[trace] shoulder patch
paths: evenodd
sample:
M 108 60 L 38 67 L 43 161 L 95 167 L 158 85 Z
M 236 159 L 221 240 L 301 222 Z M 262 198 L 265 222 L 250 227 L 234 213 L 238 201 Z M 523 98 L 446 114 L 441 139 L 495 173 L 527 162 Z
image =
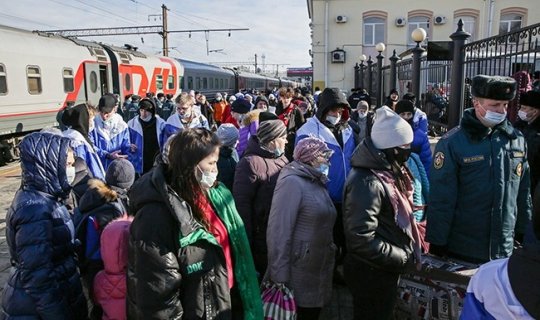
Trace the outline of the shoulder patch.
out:
M 458 126 L 456 127 L 455 127 L 449 131 L 444 134 L 441 138 L 442 139 L 446 139 L 453 135 L 461 129 L 461 128 L 462 127 Z
M 445 156 L 443 152 L 437 152 L 434 157 L 433 164 L 435 169 L 440 169 L 442 168 L 444 164 L 444 160 Z

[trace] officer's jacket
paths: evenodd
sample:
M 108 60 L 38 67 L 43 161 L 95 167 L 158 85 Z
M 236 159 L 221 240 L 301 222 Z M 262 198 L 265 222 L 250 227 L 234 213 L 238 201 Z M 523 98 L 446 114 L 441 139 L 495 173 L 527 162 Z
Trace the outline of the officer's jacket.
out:
M 430 200 L 427 216 L 427 239 L 430 243 L 441 246 L 447 246 L 449 253 L 472 262 L 484 262 L 494 259 L 507 257 L 512 253 L 514 233 L 523 234 L 531 216 L 530 179 L 529 167 L 526 155 L 526 143 L 523 135 L 510 124 L 507 120 L 491 129 L 486 127 L 477 119 L 473 109 L 466 109 L 460 126 L 452 130 L 442 137 L 435 149 L 430 177 Z

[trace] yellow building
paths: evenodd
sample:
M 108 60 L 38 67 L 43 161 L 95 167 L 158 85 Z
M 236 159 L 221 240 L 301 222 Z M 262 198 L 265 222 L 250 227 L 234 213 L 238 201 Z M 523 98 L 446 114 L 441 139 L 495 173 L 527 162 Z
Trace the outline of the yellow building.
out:
M 398 0 L 377 0 L 373 1 L 353 0 L 307 0 L 308 10 L 311 21 L 312 36 L 313 87 L 338 87 L 348 92 L 354 85 L 354 65 L 359 63 L 362 55 L 369 57 L 376 63 L 376 44 L 382 42 L 387 46 L 382 53 L 385 57 L 384 64 L 388 64 L 388 59 L 395 50 L 398 55 L 416 45 L 411 38 L 411 31 L 420 27 L 427 31 L 427 41 L 450 41 L 449 36 L 456 30 L 459 19 L 464 20 L 464 29 L 472 35 L 469 41 L 479 40 L 540 22 L 540 5 L 538 0 L 417 0 L 410 1 Z

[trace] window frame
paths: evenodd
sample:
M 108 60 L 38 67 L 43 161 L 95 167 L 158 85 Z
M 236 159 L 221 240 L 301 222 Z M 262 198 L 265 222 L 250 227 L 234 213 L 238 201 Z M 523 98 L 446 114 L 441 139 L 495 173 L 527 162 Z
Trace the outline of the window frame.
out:
M 41 94 L 43 90 L 41 78 L 42 78 L 41 74 L 41 70 L 39 66 L 35 65 L 27 65 L 26 68 L 27 88 L 29 94 L 33 95 L 37 95 Z M 38 83 L 38 90 L 37 92 L 33 92 L 30 88 L 30 79 L 33 78 L 37 79 Z M 29 72 L 30 69 L 35 69 L 33 68 L 37 69 L 37 74 L 32 74 L 32 76 Z
M 0 63 L 0 67 L 2 68 L 2 71 L 0 71 L 0 83 L 2 83 L 2 78 L 4 79 L 3 81 L 5 85 L 5 90 L 4 92 L 0 91 L 0 95 L 7 95 L 9 92 L 7 81 L 7 69 L 5 65 L 6 64 Z M 1 85 L 0 87 L 1 89 Z
M 412 46 L 416 46 L 416 42 L 412 40 L 412 35 L 411 35 L 414 30 L 418 28 L 422 28 L 426 31 L 427 35 L 425 40 L 424 40 L 423 44 L 427 43 L 427 42 L 430 37 L 430 28 L 429 28 L 432 21 L 430 20 L 432 20 L 430 16 L 418 15 L 414 15 L 416 16 L 409 17 L 407 21 L 407 26 L 408 30 L 407 35 L 407 46 L 411 47 Z M 418 20 L 416 19 L 425 19 L 425 21 L 415 21 L 413 20 Z M 416 27 L 412 28 L 410 28 L 414 26 Z
M 71 93 L 75 91 L 74 76 L 73 69 L 68 67 L 64 67 L 62 70 L 63 84 L 64 93 Z M 67 90 L 66 85 L 66 80 L 70 80 L 71 82 L 71 90 Z M 68 71 L 72 74 L 70 76 L 66 76 L 66 71 Z
M 373 17 L 368 17 L 364 18 L 363 27 L 363 37 L 362 41 L 364 46 L 374 46 L 380 42 L 385 42 L 386 24 L 386 19 L 379 17 L 375 17 L 371 16 Z M 382 26 L 382 39 L 377 39 L 377 26 Z M 366 36 L 368 36 L 367 27 L 369 26 L 371 29 L 371 42 L 366 41 Z M 371 21 L 375 19 L 377 21 Z

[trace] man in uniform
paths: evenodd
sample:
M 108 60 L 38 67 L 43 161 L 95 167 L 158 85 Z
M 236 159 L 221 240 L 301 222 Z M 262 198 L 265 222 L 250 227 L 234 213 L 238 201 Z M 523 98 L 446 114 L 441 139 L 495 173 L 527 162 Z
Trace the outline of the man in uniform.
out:
M 427 241 L 431 243 L 431 252 L 438 255 L 447 256 L 474 263 L 483 263 L 493 259 L 504 258 L 511 255 L 514 245 L 514 238 L 520 241 L 531 218 L 530 176 L 526 153 L 527 149 L 524 137 L 506 118 L 507 103 L 514 98 L 516 91 L 516 82 L 508 77 L 477 75 L 472 82 L 473 108 L 465 110 L 459 127 L 455 128 L 442 137 L 435 149 L 430 179 L 430 201 L 427 212 Z

